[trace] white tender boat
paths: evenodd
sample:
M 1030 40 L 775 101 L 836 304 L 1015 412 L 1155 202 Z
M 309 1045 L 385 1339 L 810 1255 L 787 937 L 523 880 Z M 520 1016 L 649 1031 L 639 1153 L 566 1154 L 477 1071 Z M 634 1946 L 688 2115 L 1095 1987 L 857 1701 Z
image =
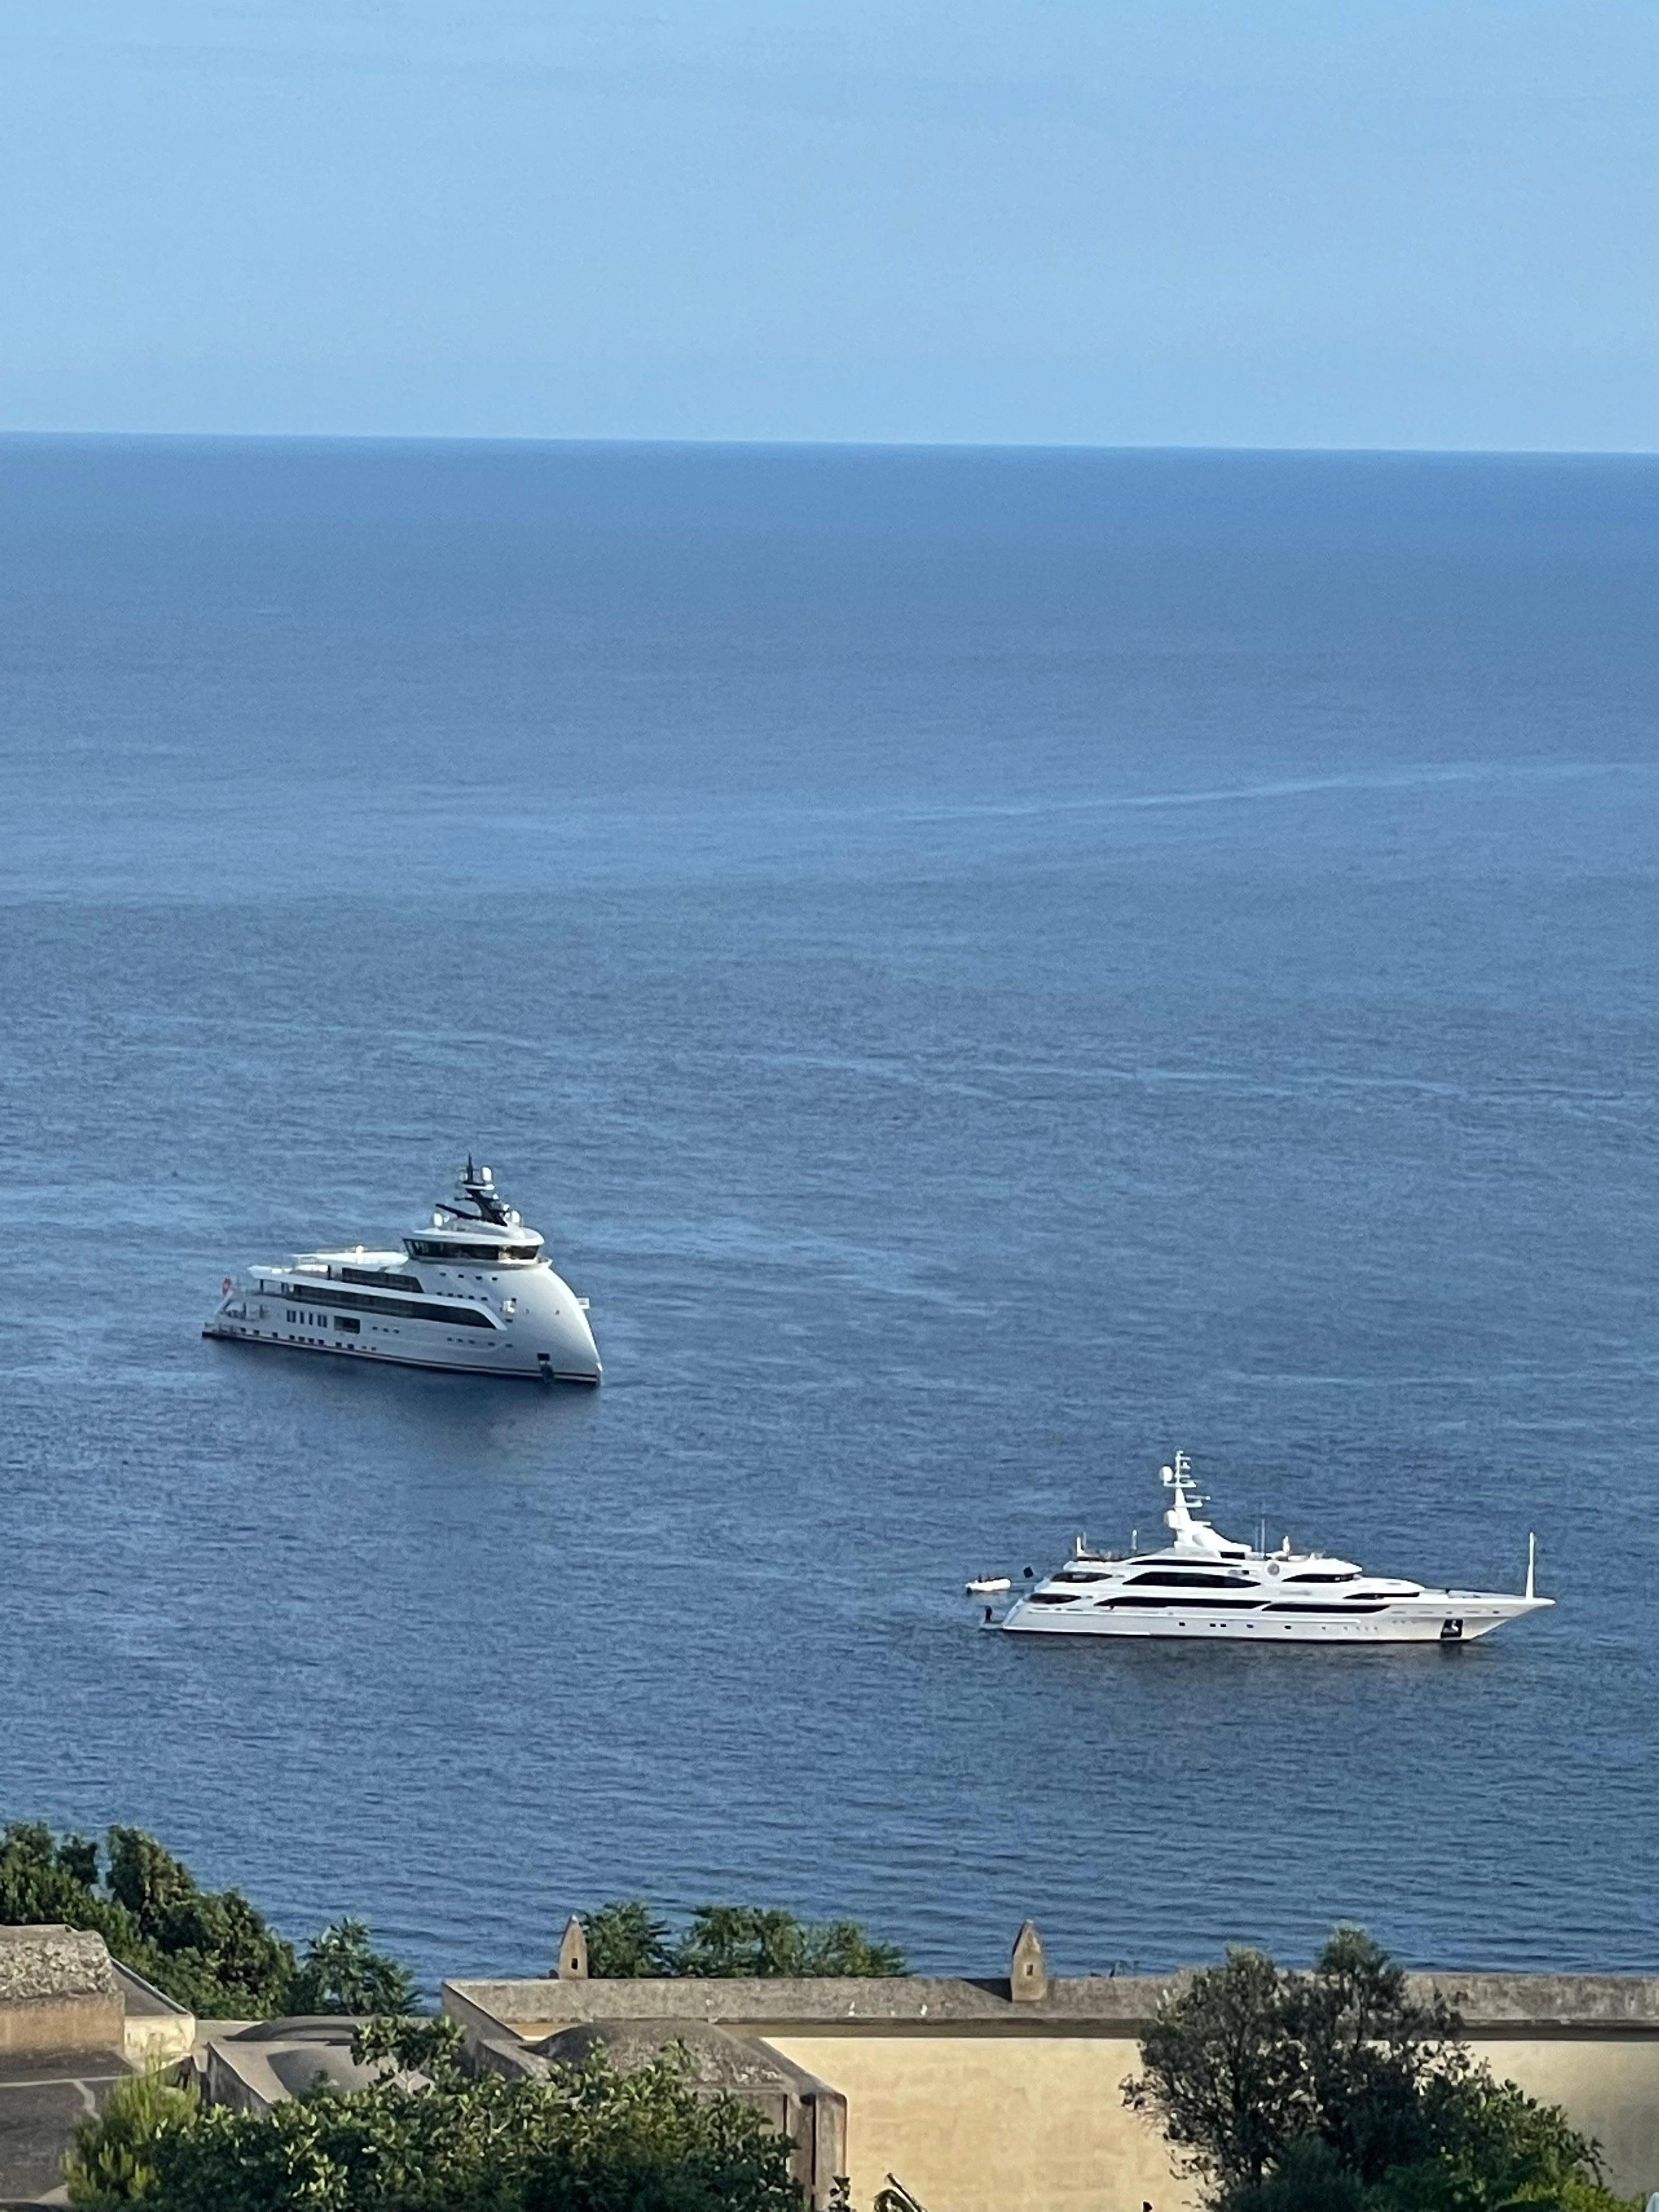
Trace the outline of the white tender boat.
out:
M 209 1337 L 452 1371 L 597 1384 L 603 1375 L 586 1308 L 546 1258 L 544 1238 L 505 1203 L 489 1167 L 475 1168 L 470 1156 L 457 1182 L 455 1199 L 434 1206 L 430 1218 L 392 1250 L 357 1247 L 317 1251 L 249 1269 L 240 1288 L 227 1276 L 222 1304 L 202 1332 Z
M 1018 1633 L 1345 1644 L 1425 1642 L 1455 1645 L 1487 1634 L 1504 1621 L 1547 1607 L 1554 1601 L 1536 1596 L 1531 1539 L 1525 1589 L 1521 1595 L 1428 1588 L 1411 1582 L 1372 1576 L 1346 1559 L 1292 1550 L 1288 1539 L 1272 1553 L 1230 1540 L 1194 1511 L 1206 1502 L 1195 1492 L 1185 1454 L 1161 1471 L 1173 1499 L 1164 1517 L 1173 1540 L 1165 1548 L 1124 1555 L 1089 1551 L 1080 1537 L 1066 1564 L 1019 1597 L 996 1626 Z

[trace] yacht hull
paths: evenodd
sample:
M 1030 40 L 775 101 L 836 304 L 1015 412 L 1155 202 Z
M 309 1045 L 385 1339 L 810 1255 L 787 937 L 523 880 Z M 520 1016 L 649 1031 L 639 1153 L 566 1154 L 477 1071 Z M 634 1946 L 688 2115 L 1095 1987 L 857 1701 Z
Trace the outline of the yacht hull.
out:
M 572 1383 L 597 1388 L 603 1377 L 597 1358 L 591 1370 L 557 1369 L 552 1366 L 511 1364 L 482 1356 L 469 1359 L 424 1356 L 417 1352 L 394 1352 L 365 1348 L 325 1340 L 313 1341 L 286 1340 L 239 1326 L 212 1322 L 203 1327 L 203 1338 L 258 1345 L 265 1349 L 348 1357 L 356 1364 L 390 1364 L 444 1372 L 483 1376 L 502 1379 Z
M 1387 1644 L 1463 1644 L 1480 1638 L 1509 1620 L 1545 1607 L 1547 1601 L 1449 1592 L 1434 1594 L 1430 1603 L 1419 1600 L 1358 1619 L 1317 1615 L 1298 1620 L 1266 1613 L 1221 1618 L 1197 1608 L 1112 1619 L 1065 1608 L 1036 1608 L 1022 1600 L 998 1626 L 1003 1632 L 1039 1635 L 1146 1639 L 1245 1641 L 1263 1644 L 1306 1644 L 1357 1645 Z
M 373 1293 L 342 1289 L 339 1272 L 261 1270 L 239 1291 L 231 1291 L 203 1329 L 204 1336 L 285 1351 L 302 1351 L 358 1363 L 372 1362 L 507 1378 L 599 1384 L 603 1372 L 585 1311 L 568 1285 L 547 1267 L 513 1278 L 511 1307 L 503 1303 L 495 1276 L 485 1297 L 455 1277 L 445 1279 L 440 1295 L 428 1298 L 377 1299 Z

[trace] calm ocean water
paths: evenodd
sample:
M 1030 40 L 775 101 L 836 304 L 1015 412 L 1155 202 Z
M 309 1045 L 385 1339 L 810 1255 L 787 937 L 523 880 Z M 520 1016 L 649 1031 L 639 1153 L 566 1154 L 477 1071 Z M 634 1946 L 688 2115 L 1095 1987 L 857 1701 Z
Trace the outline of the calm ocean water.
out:
M 1066 1970 L 1189 1960 L 1238 1938 L 1303 1954 L 1347 1916 L 1418 1961 L 1656 1969 L 1655 1085 L 1659 1079 L 1659 462 L 12 441 L 0 444 L 5 834 L 1 841 L 0 1813 L 146 1825 L 299 1931 L 356 1910 L 423 1972 L 542 1969 L 568 1910 L 634 1892 L 672 1905 L 736 1896 L 860 1916 L 927 1966 L 992 1972 L 1028 1912 Z M 1529 1527 L 1559 1611 L 1462 1654 L 1044 1647 L 976 1635 L 962 1579 L 1155 1526 L 1160 1458 L 1190 1450 L 1225 1528 L 1292 1534 L 1389 1571 L 1517 1586 Z M 475 1146 L 586 1293 L 610 1380 L 598 1395 L 331 1366 L 201 1341 L 222 1276 L 252 1259 L 404 1228 Z

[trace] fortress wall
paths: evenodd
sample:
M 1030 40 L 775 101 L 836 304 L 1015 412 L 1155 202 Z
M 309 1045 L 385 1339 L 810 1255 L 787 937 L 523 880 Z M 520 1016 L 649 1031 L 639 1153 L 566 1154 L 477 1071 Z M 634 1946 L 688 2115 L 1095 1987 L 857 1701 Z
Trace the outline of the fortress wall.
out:
M 1644 2197 L 1659 2187 L 1659 2033 L 1601 2028 L 1553 2035 L 1543 2027 L 1535 2034 L 1470 2035 L 1470 2047 L 1498 2076 L 1511 2080 L 1534 2099 L 1564 2106 L 1574 2124 L 1600 2143 L 1609 2185 L 1619 2194 Z
M 1188 2212 L 1196 2201 L 1173 2177 L 1166 2148 L 1156 2132 L 1124 2108 L 1121 2084 L 1139 2064 L 1136 2042 L 1106 2035 L 952 2033 L 949 2029 L 894 2033 L 874 2028 L 811 2034 L 766 2034 L 772 2048 L 836 2086 L 847 2098 L 848 2165 L 854 2204 L 868 2205 L 890 2171 L 926 2205 L 960 2212 L 1137 2212 L 1144 2202 L 1160 2212 Z
M 1159 2212 L 1188 2212 L 1197 2199 L 1173 2174 L 1162 2139 L 1122 2106 L 1121 2084 L 1139 2065 L 1134 2040 L 1085 2034 L 952 2033 L 946 2028 L 895 2033 L 871 2027 L 810 2033 L 765 2033 L 773 2048 L 837 2087 L 847 2098 L 848 2157 L 855 2203 L 867 2203 L 890 2170 L 923 2201 L 959 2212 L 1135 2212 L 1147 2201 Z M 1600 2142 L 1610 2185 L 1620 2193 L 1642 2197 L 1659 2186 L 1659 2035 L 1608 2029 L 1470 2038 L 1474 2053 L 1539 2100 L 1565 2106 L 1575 2125 Z
M 580 2020 L 704 2021 L 758 2039 L 845 2096 L 848 2160 L 855 2203 L 867 2204 L 890 2171 L 935 2212 L 1191 2212 L 1195 2193 L 1175 2178 L 1161 2137 L 1123 2107 L 1122 2082 L 1139 2067 L 1139 2035 L 1179 1977 L 1047 1977 L 1027 1996 L 1010 1980 L 902 1978 L 870 1981 L 597 1981 L 581 1978 L 446 1984 L 445 2005 L 474 2035 L 506 2033 L 532 2040 Z M 1413 1978 L 1419 1995 L 1439 1990 L 1460 2008 L 1473 2052 L 1538 2100 L 1563 2106 L 1575 2126 L 1600 2142 L 1610 2185 L 1621 2194 L 1643 2197 L 1659 2187 L 1659 1977 L 1472 1972 Z

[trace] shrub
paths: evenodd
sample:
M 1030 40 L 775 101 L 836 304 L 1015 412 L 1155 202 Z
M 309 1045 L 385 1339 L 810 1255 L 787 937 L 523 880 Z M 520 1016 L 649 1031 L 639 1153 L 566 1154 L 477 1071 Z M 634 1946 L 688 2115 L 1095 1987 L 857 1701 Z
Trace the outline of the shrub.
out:
M 598 1978 L 624 1978 L 653 1976 L 740 1978 L 825 1976 L 865 1978 L 902 1974 L 907 1970 L 903 1954 L 896 1947 L 872 1940 L 852 1920 L 805 1924 L 785 1910 L 743 1905 L 708 1905 L 697 1907 L 678 1940 L 644 1902 L 636 1899 L 611 1902 L 586 1917 L 590 1973 Z
M 177 2085 L 160 2072 L 153 2071 L 118 2081 L 112 2087 L 101 2113 L 78 2122 L 64 2168 L 70 2203 L 101 2209 L 155 2195 L 157 2183 L 156 2160 L 162 2140 L 191 2124 L 200 2107 L 194 2081 Z
M 1337 1929 L 1308 1975 L 1280 1969 L 1261 1954 L 1241 1948 L 1167 1997 L 1143 2045 L 1144 2073 L 1123 2085 L 1127 2103 L 1156 2118 L 1220 2212 L 1521 2212 L 1521 2207 L 1555 2208 L 1555 2212 L 1620 2212 L 1620 2203 L 1603 2189 L 1595 2145 L 1573 2129 L 1560 2108 L 1539 2104 L 1470 2057 L 1455 2011 L 1441 1998 L 1413 1998 L 1403 1970 L 1358 1929 Z
M 361 2060 L 383 2062 L 386 2070 L 370 2087 L 344 2094 L 321 2088 L 256 2115 L 214 2107 L 155 2140 L 156 2191 L 167 2212 L 804 2212 L 802 2193 L 789 2173 L 789 2147 L 752 2108 L 728 2096 L 701 2097 L 690 2087 L 683 2053 L 623 2075 L 599 2060 L 579 2068 L 554 2068 L 546 2081 L 465 2073 L 453 2022 L 432 2020 L 371 2022 L 353 2044 Z
M 293 2014 L 404 2014 L 414 2010 L 416 1996 L 412 1978 L 400 1962 L 373 1949 L 366 1923 L 346 1917 L 325 1928 L 311 1941 L 289 1985 L 283 2009 Z
M 107 1876 L 100 1881 L 99 1846 L 77 1834 L 59 1839 L 42 1823 L 13 1823 L 0 1834 L 0 1925 L 58 1922 L 100 1933 L 113 1956 L 200 2016 L 257 2018 L 300 2010 L 385 2011 L 408 2008 L 413 1985 L 402 1965 L 372 1948 L 362 1923 L 342 1920 L 313 1937 L 303 1960 L 239 1890 L 204 1890 L 185 1863 L 143 1831 L 116 1826 L 107 1834 Z

